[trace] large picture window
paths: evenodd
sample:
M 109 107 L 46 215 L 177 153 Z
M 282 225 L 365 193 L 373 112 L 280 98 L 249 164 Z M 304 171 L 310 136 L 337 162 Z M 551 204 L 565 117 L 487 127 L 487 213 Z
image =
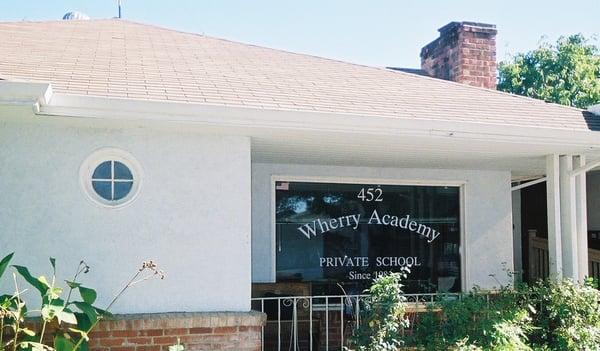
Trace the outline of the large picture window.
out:
M 460 225 L 460 188 L 455 186 L 432 186 L 299 182 L 277 181 L 275 185 L 276 277 L 278 282 L 306 282 L 311 284 L 313 294 L 361 293 L 378 275 L 408 267 L 410 271 L 405 286 L 405 292 L 456 292 L 461 290 Z

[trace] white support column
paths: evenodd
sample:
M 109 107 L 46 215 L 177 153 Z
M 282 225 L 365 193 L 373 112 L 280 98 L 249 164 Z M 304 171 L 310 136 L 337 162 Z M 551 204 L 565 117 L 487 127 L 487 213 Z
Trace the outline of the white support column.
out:
M 562 250 L 563 276 L 570 279 L 577 281 L 579 277 L 578 269 L 578 264 L 577 247 L 578 249 L 577 236 L 576 207 L 575 179 L 569 174 L 573 169 L 573 155 L 562 155 L 560 158 L 560 213 Z
M 588 243 L 587 210 L 587 195 L 586 172 L 583 172 L 575 177 L 576 207 L 577 246 L 578 260 L 578 279 L 581 283 L 588 275 Z M 574 169 L 584 167 L 586 163 L 585 156 L 581 155 L 574 158 Z
M 522 229 L 521 206 L 521 190 L 512 191 L 512 209 L 513 231 L 513 258 L 514 270 L 516 274 L 515 278 L 516 282 L 521 282 L 523 277 L 523 265 L 522 258 L 523 254 L 522 249 Z
M 549 272 L 551 277 L 557 278 L 561 278 L 563 272 L 561 243 L 562 245 L 561 234 L 560 204 L 559 155 L 549 155 L 546 157 L 547 197 L 548 229 L 549 263 Z

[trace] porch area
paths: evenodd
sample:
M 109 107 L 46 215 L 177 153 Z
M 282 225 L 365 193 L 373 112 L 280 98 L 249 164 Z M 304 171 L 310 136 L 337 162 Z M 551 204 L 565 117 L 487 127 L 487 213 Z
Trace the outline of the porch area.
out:
M 262 351 L 311 351 L 315 350 L 334 351 L 341 351 L 347 345 L 353 330 L 361 324 L 360 316 L 361 308 L 367 295 L 328 295 L 324 296 L 297 296 L 252 298 L 252 309 L 266 314 L 267 320 L 261 331 Z M 409 328 L 402 331 L 403 336 L 411 334 L 420 314 L 427 311 L 429 305 L 442 300 L 459 299 L 464 295 L 460 293 L 438 294 L 405 294 L 406 302 L 406 316 L 410 324 Z

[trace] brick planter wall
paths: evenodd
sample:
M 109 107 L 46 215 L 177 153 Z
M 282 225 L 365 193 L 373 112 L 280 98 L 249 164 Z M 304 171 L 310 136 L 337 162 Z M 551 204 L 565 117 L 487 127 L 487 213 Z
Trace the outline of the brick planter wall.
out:
M 178 337 L 187 351 L 206 350 L 228 350 L 253 351 L 261 349 L 261 328 L 266 321 L 266 316 L 258 312 L 217 312 L 213 313 L 175 313 L 153 314 L 119 315 L 110 320 L 102 321 L 90 336 L 90 351 L 168 351 L 168 346 L 176 344 Z

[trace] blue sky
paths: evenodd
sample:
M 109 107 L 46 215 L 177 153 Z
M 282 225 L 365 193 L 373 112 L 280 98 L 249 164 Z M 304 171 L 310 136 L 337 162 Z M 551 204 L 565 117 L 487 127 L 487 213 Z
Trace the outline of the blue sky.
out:
M 449 1 L 369 0 L 213 0 L 123 0 L 124 18 L 136 21 L 270 47 L 376 66 L 418 67 L 420 47 L 437 37 L 437 28 L 451 21 L 465 20 L 497 24 L 499 32 L 497 39 L 498 60 L 504 60 L 508 55 L 535 48 L 543 35 L 554 41 L 559 35 L 581 33 L 590 36 L 600 34 L 600 0 L 527 1 L 455 0 Z M 0 20 L 7 21 L 60 19 L 68 10 L 78 10 L 94 18 L 107 18 L 116 16 L 117 0 L 1 0 L 0 5 Z

